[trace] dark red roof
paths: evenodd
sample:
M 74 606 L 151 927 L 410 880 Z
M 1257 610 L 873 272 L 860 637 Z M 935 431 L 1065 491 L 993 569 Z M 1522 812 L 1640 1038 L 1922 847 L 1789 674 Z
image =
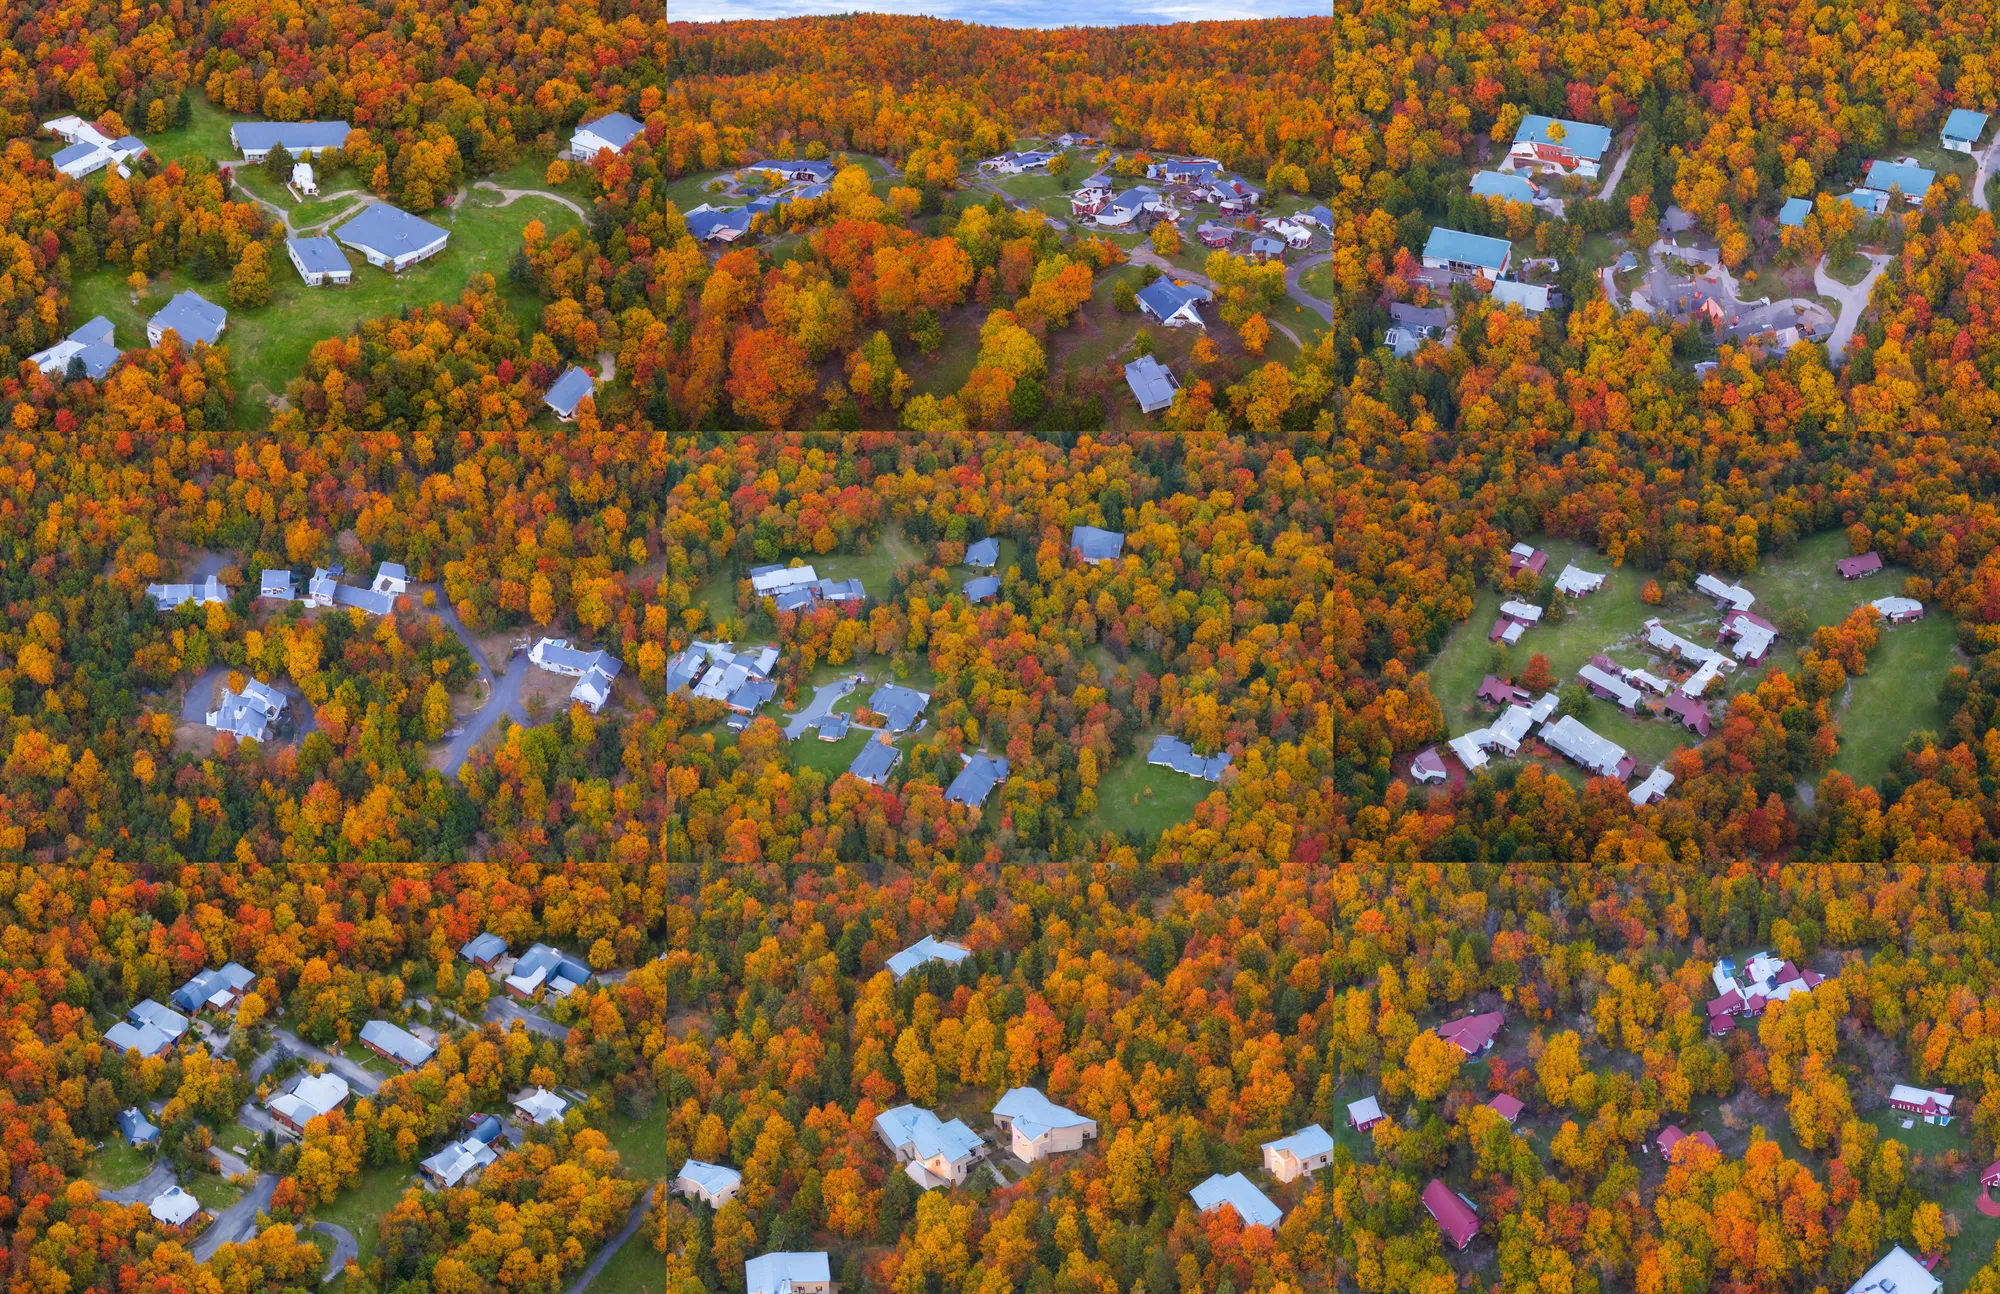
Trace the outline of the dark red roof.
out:
M 1711 1033 L 1716 1036 L 1720 1036 L 1736 1029 L 1736 1022 L 1731 1015 L 1724 1014 L 1711 1016 L 1710 1023 Z
M 1745 1002 L 1739 990 L 1731 989 L 1715 999 L 1710 1000 L 1707 1005 L 1709 1016 L 1726 1015 L 1741 1009 Z
M 1992 1165 L 1982 1174 L 1981 1183 L 1988 1186 L 2000 1185 L 2000 1161 Z
M 1676 1125 L 1670 1125 L 1658 1135 L 1657 1142 L 1662 1152 L 1671 1161 L 1678 1146 L 1685 1141 L 1701 1144 L 1711 1150 L 1720 1150 L 1712 1138 L 1704 1131 L 1698 1131 L 1692 1135 L 1686 1134 Z
M 1684 725 L 1705 738 L 1710 733 L 1710 720 L 1708 708 L 1702 701 L 1677 692 L 1663 700 L 1663 708 Z
M 1537 574 L 1541 574 L 1548 560 L 1547 553 L 1536 548 L 1529 557 L 1523 558 L 1516 554 L 1509 553 L 1510 572 L 1517 572 L 1525 567 Z
M 1424 1205 L 1444 1233 L 1458 1249 L 1464 1249 L 1479 1229 L 1479 1218 L 1468 1203 L 1439 1179 L 1432 1179 L 1423 1191 L 1422 1197 Z
M 1504 1023 L 1504 1016 L 1498 1012 L 1488 1012 L 1467 1017 L 1441 1025 L 1435 1030 L 1440 1037 L 1458 1046 L 1469 1055 L 1477 1054 L 1493 1041 Z
M 1501 1093 L 1486 1104 L 1511 1124 L 1517 1119 L 1524 1109 L 1523 1102 L 1509 1094 Z
M 1844 578 L 1857 578 L 1881 570 L 1883 564 L 1879 554 L 1872 552 L 1840 559 L 1836 563 L 1838 573 Z
M 1412 760 L 1411 767 L 1413 773 L 1420 772 L 1433 777 L 1442 777 L 1448 775 L 1448 769 L 1435 748 L 1429 748 L 1416 755 Z
M 1492 702 L 1497 705 L 1524 704 L 1531 700 L 1530 694 L 1507 680 L 1494 675 L 1485 675 L 1476 695 L 1478 699 Z

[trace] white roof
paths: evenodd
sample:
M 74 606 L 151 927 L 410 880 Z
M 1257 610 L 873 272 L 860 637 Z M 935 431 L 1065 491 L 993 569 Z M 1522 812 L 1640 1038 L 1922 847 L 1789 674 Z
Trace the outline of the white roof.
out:
M 536 967 L 530 975 L 513 974 L 506 977 L 503 983 L 524 995 L 531 995 L 541 987 L 548 974 L 547 967 Z
M 1513 619 L 1531 623 L 1538 623 L 1543 613 L 1542 607 L 1514 600 L 1510 600 L 1502 603 L 1499 609 L 1501 614 Z
M 1921 612 L 1924 607 L 1920 601 L 1904 597 L 1888 596 L 1873 601 L 1870 605 L 1885 617 L 1900 613 L 1909 614 Z
M 1541 738 L 1553 749 L 1589 770 L 1604 776 L 1616 776 L 1618 767 L 1627 755 L 1623 748 L 1590 730 L 1573 716 L 1565 715 L 1554 723 L 1544 727 Z
M 1934 1294 L 1942 1288 L 1942 1281 L 1934 1276 L 1915 1258 L 1899 1246 L 1895 1246 L 1850 1288 L 1849 1294 Z
M 1729 603 L 1735 610 L 1747 610 L 1755 601 L 1755 595 L 1738 585 L 1727 584 L 1714 575 L 1702 574 L 1695 581 L 1696 588 L 1703 593 L 1720 601 Z
M 1530 545 L 1524 542 L 1513 545 L 1509 554 L 1526 559 L 1532 558 L 1536 550 Z
M 277 1094 L 266 1103 L 270 1109 L 285 1116 L 301 1126 L 310 1119 L 330 1112 L 344 1103 L 350 1094 L 349 1084 L 342 1078 L 335 1074 L 308 1075 L 299 1081 L 291 1092 Z
M 1572 564 L 1567 564 L 1556 580 L 1556 589 L 1568 595 L 1584 594 L 1594 591 L 1603 584 L 1605 576 L 1586 571 Z
M 970 951 L 954 943 L 926 936 L 914 944 L 888 958 L 886 964 L 896 979 L 900 980 L 930 961 L 944 961 L 956 966 L 971 955 Z
M 1531 708 L 1517 704 L 1511 704 L 1486 730 L 1489 744 L 1513 753 L 1528 733 L 1535 720 Z
M 1469 770 L 1477 770 L 1489 761 L 1483 750 L 1485 742 L 1490 735 L 1490 730 L 1482 728 L 1450 740 L 1447 744 L 1459 761 Z
M 1663 767 L 1656 767 L 1646 778 L 1629 792 L 1629 797 L 1634 807 L 1643 806 L 1651 802 L 1657 795 L 1662 797 L 1674 781 L 1674 775 Z
M 1217 1173 L 1188 1192 L 1202 1212 L 1210 1212 L 1226 1204 L 1233 1207 L 1245 1224 L 1263 1226 L 1274 1230 L 1282 1217 L 1282 1210 L 1267 1197 L 1241 1173 L 1237 1172 L 1224 1176 Z
M 1647 620 L 1644 624 L 1649 645 L 1660 651 L 1676 654 L 1683 659 L 1705 663 L 1712 659 L 1722 659 L 1719 653 L 1684 638 L 1666 628 L 1657 618 Z
M 893 1146 L 913 1152 L 917 1158 L 928 1160 L 942 1156 L 948 1162 L 965 1162 L 977 1157 L 985 1148 L 982 1139 L 961 1120 L 941 1121 L 932 1111 L 912 1105 L 903 1105 L 884 1112 L 875 1118 L 874 1124 L 878 1132 Z
M 1641 698 L 1639 691 L 1624 680 L 1614 676 L 1592 664 L 1585 664 L 1579 671 L 1579 677 L 1611 694 L 1618 704 L 1629 709 L 1637 706 Z
M 493 1163 L 499 1157 L 490 1147 L 470 1136 L 460 1141 L 452 1143 L 422 1162 L 421 1166 L 429 1169 L 448 1187 L 457 1185 L 471 1170 Z
M 762 595 L 797 586 L 814 583 L 819 579 L 813 566 L 808 565 L 793 568 L 773 567 L 751 572 L 751 582 L 755 593 Z
M 1022 1087 L 1009 1090 L 994 1104 L 993 1114 L 1011 1119 L 1013 1125 L 1031 1140 L 1038 1139 L 1052 1129 L 1082 1126 L 1095 1121 L 1050 1101 L 1038 1089 Z
M 155 1198 L 149 1206 L 152 1217 L 169 1226 L 180 1226 L 200 1212 L 201 1206 L 195 1197 L 176 1184 Z
M 1510 619 L 1501 635 L 1502 640 L 1511 645 L 1516 645 L 1524 634 L 1526 626 L 1520 621 Z
M 718 1195 L 733 1190 L 741 1184 L 741 1174 L 725 1166 L 689 1159 L 684 1162 L 678 1174 L 677 1181 L 689 1181 L 710 1195 Z
M 831 1276 L 827 1255 L 823 1252 L 799 1253 L 778 1252 L 765 1254 L 745 1261 L 746 1294 L 787 1294 L 793 1283 L 831 1283 Z
M 1549 692 L 1540 697 L 1530 708 L 1530 716 L 1533 722 L 1538 723 L 1545 722 L 1553 712 L 1559 703 L 1559 696 L 1554 692 Z
M 568 1103 L 561 1097 L 538 1086 L 533 1092 L 513 1100 L 512 1104 L 539 1126 L 561 1120 Z
M 1681 685 L 1681 690 L 1684 695 L 1698 698 L 1706 689 L 1708 685 L 1720 672 L 1723 661 L 1720 656 L 1713 656 L 1702 664 L 1699 670 Z
M 1895 1084 L 1892 1088 L 1890 1101 L 1907 1104 L 1922 1105 L 1931 1100 L 1948 1110 L 1954 1099 L 1953 1094 L 1927 1089 L 1923 1089 L 1903 1084 Z
M 1261 1148 L 1288 1153 L 1298 1159 L 1303 1160 L 1331 1153 L 1334 1146 L 1333 1137 L 1317 1124 L 1312 1124 L 1286 1137 L 1266 1144 Z
M 1761 655 L 1775 639 L 1775 632 L 1755 623 L 1744 620 L 1738 622 L 1735 641 L 1732 650 L 1737 659 L 1747 660 Z
M 1349 1118 L 1357 1125 L 1368 1123 L 1384 1117 L 1377 1098 L 1372 1095 L 1348 1104 Z M 1332 1144 L 1329 1136 L 1328 1145 Z
M 1663 695 L 1671 691 L 1672 685 L 1668 681 L 1642 669 L 1627 669 L 1623 671 L 1625 678 L 1632 683 L 1643 686 Z

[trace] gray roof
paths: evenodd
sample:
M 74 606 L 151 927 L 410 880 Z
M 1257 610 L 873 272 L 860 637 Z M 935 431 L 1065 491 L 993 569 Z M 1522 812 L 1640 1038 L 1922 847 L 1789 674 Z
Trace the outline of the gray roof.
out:
M 421 251 L 447 235 L 447 230 L 383 202 L 370 205 L 335 231 L 341 242 L 370 249 L 386 257 L 395 258 Z
M 754 711 L 771 700 L 777 690 L 776 684 L 766 680 L 751 679 L 746 681 L 733 692 L 724 703 L 731 708 L 747 713 Z
M 54 154 L 51 160 L 54 166 L 59 169 L 99 153 L 101 146 L 93 143 L 81 142 L 67 147 Z
M 817 725 L 818 736 L 823 740 L 832 741 L 844 738 L 850 726 L 850 717 L 840 714 L 826 714 L 819 719 Z
M 293 152 L 309 149 L 340 149 L 352 129 L 346 121 L 319 122 L 237 122 L 230 131 L 239 148 L 248 151 L 268 150 L 280 144 Z
M 137 1050 L 143 1057 L 157 1054 L 171 1044 L 172 1040 L 168 1035 L 151 1025 L 137 1027 L 126 1021 L 121 1020 L 103 1032 L 104 1043 L 118 1051 Z
M 363 1027 L 359 1036 L 363 1042 L 371 1044 L 413 1068 L 426 1063 L 434 1053 L 435 1049 L 393 1023 L 382 1020 L 370 1020 Z
M 1001 582 L 998 577 L 986 576 L 968 580 L 962 590 L 969 603 L 977 603 L 994 597 L 1001 591 Z
M 187 1030 L 189 1023 L 186 1017 L 154 999 L 147 999 L 135 1004 L 128 1012 L 128 1018 L 136 1025 L 154 1027 L 170 1037 L 178 1037 Z
M 470 960 L 481 961 L 493 960 L 507 951 L 507 942 L 499 936 L 491 932 L 484 932 L 465 944 L 460 950 L 461 954 Z
M 1178 387 L 1171 371 L 1152 356 L 1147 354 L 1124 366 L 1125 377 L 1142 411 L 1148 414 L 1171 407 Z
M 579 366 L 572 366 L 552 385 L 545 397 L 545 403 L 560 415 L 566 417 L 571 416 L 582 399 L 594 393 L 594 378 L 590 372 Z
M 1079 525 L 1072 528 L 1070 546 L 1084 560 L 1088 562 L 1115 560 L 1121 555 L 1125 538 L 1124 534 L 1086 525 Z
M 288 239 L 288 247 L 306 271 L 311 273 L 344 272 L 351 270 L 351 265 L 335 239 L 323 236 Z
M 1184 285 L 1176 284 L 1166 277 L 1162 277 L 1136 294 L 1136 299 L 1141 306 L 1161 320 L 1166 320 L 1190 304 L 1210 300 L 1212 295 L 1207 288 L 1192 284 Z
M 133 1146 L 149 1143 L 158 1137 L 158 1129 L 151 1124 L 137 1107 L 133 1107 L 119 1113 L 116 1120 L 120 1132 Z
M 1231 764 L 1231 757 L 1227 753 L 1205 758 L 1197 755 L 1188 744 L 1174 737 L 1163 734 L 1157 738 L 1148 755 L 1148 763 L 1162 765 L 1191 776 L 1214 782 L 1219 781 L 1223 770 Z
M 255 974 L 238 963 L 231 962 L 219 969 L 206 969 L 193 976 L 170 996 L 177 1006 L 189 1012 L 199 1011 L 217 992 L 225 990 L 235 991 L 246 990 L 255 980 Z
M 173 329 L 186 343 L 205 342 L 212 343 L 221 335 L 227 319 L 227 310 L 191 291 L 182 291 L 148 322 L 162 329 Z
M 1391 303 L 1388 308 L 1391 318 L 1399 324 L 1414 328 L 1442 329 L 1450 325 L 1451 315 L 1449 309 L 1438 307 L 1421 307 L 1405 303 Z
M 615 111 L 594 120 L 582 123 L 580 129 L 586 130 L 609 143 L 615 148 L 621 149 L 644 130 L 643 124 L 622 111 Z
M 976 808 L 981 806 L 995 785 L 1006 778 L 1010 763 L 1004 758 L 990 758 L 982 754 L 974 754 L 946 791 L 946 799 Z
M 99 315 L 78 327 L 69 335 L 69 339 L 88 346 L 100 344 L 108 346 L 114 344 L 114 325 L 105 316 Z
M 518 976 L 532 976 L 536 970 L 546 971 L 552 979 L 558 975 L 580 985 L 590 981 L 591 971 L 587 964 L 577 958 L 543 943 L 536 943 L 518 959 L 513 973 Z
M 370 589 L 341 584 L 336 586 L 333 599 L 337 605 L 356 607 L 374 615 L 387 615 L 393 610 L 396 596 L 386 593 L 377 593 Z
M 866 742 L 851 764 L 848 771 L 860 779 L 879 786 L 885 783 L 890 773 L 900 760 L 901 753 L 895 746 L 876 740 Z
M 698 240 L 705 240 L 718 229 L 732 229 L 740 232 L 749 230 L 752 214 L 746 207 L 731 211 L 718 211 L 694 212 L 686 215 L 685 220 L 690 235 Z
M 72 364 L 79 361 L 83 364 L 85 376 L 93 380 L 101 380 L 122 356 L 122 352 L 114 346 L 103 344 L 89 344 L 71 358 Z
M 921 717 L 929 699 L 928 695 L 898 685 L 888 684 L 877 688 L 867 702 L 868 709 L 884 716 L 886 728 L 893 733 L 900 733 L 912 727 Z
M 968 545 L 965 553 L 964 564 L 974 567 L 991 568 L 997 564 L 1000 548 L 998 538 L 988 537 Z

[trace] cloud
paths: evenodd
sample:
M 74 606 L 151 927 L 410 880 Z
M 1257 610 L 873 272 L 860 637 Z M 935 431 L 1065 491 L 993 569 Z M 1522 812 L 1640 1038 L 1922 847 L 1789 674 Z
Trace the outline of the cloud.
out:
M 1023 28 L 1054 28 L 1068 26 L 1110 26 L 1331 15 L 1331 0 L 1221 0 L 1199 4 L 1183 0 L 877 0 L 862 8 L 841 0 L 667 0 L 670 20 L 699 22 L 756 19 L 865 12 L 925 16 L 996 26 Z

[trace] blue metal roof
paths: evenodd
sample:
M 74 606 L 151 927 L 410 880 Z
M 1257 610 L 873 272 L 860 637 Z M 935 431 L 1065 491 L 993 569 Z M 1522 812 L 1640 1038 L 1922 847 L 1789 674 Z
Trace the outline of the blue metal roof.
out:
M 685 218 L 690 235 L 699 240 L 706 240 L 716 229 L 732 229 L 746 232 L 750 226 L 752 213 L 746 208 L 729 211 L 690 212 Z
M 900 759 L 901 752 L 894 746 L 877 740 L 868 740 L 851 764 L 848 771 L 861 780 L 878 785 L 885 783 L 890 773 Z
M 1212 294 L 1206 288 L 1192 284 L 1176 284 L 1163 276 L 1136 294 L 1137 302 L 1150 313 L 1163 321 L 1172 317 L 1188 305 L 1209 300 Z
M 1536 115 L 1530 115 L 1523 119 L 1515 137 L 1515 143 L 1529 142 L 1551 144 L 1566 148 L 1582 159 L 1599 160 L 1609 149 L 1612 136 L 1609 127 Z M 1563 137 L 1559 140 L 1551 137 L 1551 127 L 1562 126 Z
M 365 248 L 392 259 L 420 251 L 446 236 L 448 231 L 416 216 L 384 203 L 376 203 L 369 206 L 334 232 L 341 241 L 350 245 Z
M 1934 180 L 1936 173 L 1926 168 L 1878 160 L 1870 163 L 1867 173 L 1867 187 L 1886 192 L 1891 187 L 1900 188 L 1906 198 L 1921 202 Z
M 508 946 L 505 940 L 491 932 L 483 932 L 461 948 L 461 954 L 470 960 L 481 961 L 489 961 L 505 954 Z
M 572 415 L 582 399 L 594 392 L 594 378 L 588 371 L 578 366 L 571 366 L 551 387 L 544 401 L 560 415 L 566 417 Z
M 1813 209 L 1812 200 L 1805 198 L 1791 198 L 1784 203 L 1779 215 L 1779 224 L 1788 227 L 1801 227 Z
M 1537 195 L 1533 185 L 1523 177 L 1494 171 L 1480 171 L 1472 177 L 1470 190 L 1473 195 L 1485 197 L 1495 197 L 1531 203 Z
M 304 238 L 292 238 L 288 240 L 288 246 L 308 273 L 348 272 L 352 267 L 334 238 L 322 236 Z
M 227 317 L 226 310 L 191 291 L 182 291 L 148 322 L 163 329 L 173 329 L 187 343 L 216 341 L 223 331 Z
M 615 148 L 621 149 L 644 130 L 642 123 L 622 112 L 615 111 L 593 121 L 584 122 L 580 128 L 604 140 Z
M 1172 406 L 1178 387 L 1169 369 L 1152 356 L 1142 356 L 1124 367 L 1125 377 L 1143 412 L 1149 414 Z
M 267 150 L 281 144 L 293 153 L 308 149 L 340 149 L 352 129 L 347 121 L 327 121 L 323 122 L 240 122 L 231 127 L 231 136 L 239 148 L 245 152 Z
M 1989 118 L 1987 114 L 1964 109 L 1954 109 L 1945 120 L 1941 132 L 1943 139 L 1970 142 L 1976 141 L 1982 134 Z
M 982 754 L 974 754 L 946 791 L 946 799 L 976 808 L 981 806 L 996 784 L 1006 779 L 1010 763 L 1004 758 L 990 758 Z
M 100 146 L 92 143 L 77 143 L 58 151 L 52 158 L 53 164 L 59 169 L 97 153 Z
M 997 577 L 988 576 L 971 579 L 964 585 L 962 590 L 969 603 L 977 603 L 996 596 L 1001 590 L 1001 580 Z
M 991 568 L 996 564 L 999 556 L 999 542 L 997 538 L 987 537 L 968 545 L 965 554 L 965 564 L 974 567 Z
M 1511 254 L 1511 244 L 1506 240 L 1435 226 L 1428 237 L 1423 254 L 1425 260 L 1437 259 L 1495 270 L 1504 268 Z

